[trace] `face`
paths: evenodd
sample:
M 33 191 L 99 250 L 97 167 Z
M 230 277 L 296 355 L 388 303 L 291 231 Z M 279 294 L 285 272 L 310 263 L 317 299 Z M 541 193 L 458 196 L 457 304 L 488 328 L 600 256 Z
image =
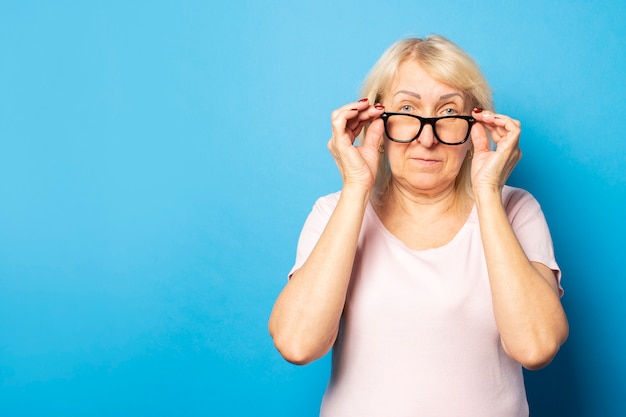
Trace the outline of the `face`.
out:
M 441 193 L 454 189 L 454 182 L 466 157 L 471 141 L 455 146 L 442 144 L 438 142 L 430 125 L 425 125 L 417 139 L 409 143 L 399 143 L 385 139 L 385 151 L 389 160 L 392 177 L 392 184 L 421 193 Z M 435 80 L 423 70 L 416 61 L 405 61 L 400 67 L 394 80 L 385 92 L 383 103 L 387 112 L 405 112 L 425 117 L 436 117 L 454 115 L 466 115 L 470 113 L 462 92 L 450 86 Z

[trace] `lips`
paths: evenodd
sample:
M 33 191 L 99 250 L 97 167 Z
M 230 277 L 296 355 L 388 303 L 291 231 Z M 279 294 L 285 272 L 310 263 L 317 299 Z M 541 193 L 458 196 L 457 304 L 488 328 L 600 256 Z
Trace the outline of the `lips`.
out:
M 439 162 L 441 161 L 437 159 L 435 159 L 424 157 L 412 157 L 411 160 L 423 165 L 433 165 Z

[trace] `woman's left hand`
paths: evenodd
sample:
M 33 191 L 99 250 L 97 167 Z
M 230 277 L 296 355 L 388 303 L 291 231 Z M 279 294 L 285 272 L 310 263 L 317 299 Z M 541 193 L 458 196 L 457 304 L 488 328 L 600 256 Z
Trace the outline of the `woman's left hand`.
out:
M 475 108 L 472 115 L 477 121 L 471 129 L 471 138 L 474 145 L 474 152 L 472 164 L 472 185 L 475 195 L 485 192 L 496 192 L 500 193 L 512 171 L 521 158 L 522 154 L 518 144 L 521 131 L 521 126 L 520 122 L 505 115 L 495 114 Z M 497 146 L 495 151 L 489 150 L 488 131 Z

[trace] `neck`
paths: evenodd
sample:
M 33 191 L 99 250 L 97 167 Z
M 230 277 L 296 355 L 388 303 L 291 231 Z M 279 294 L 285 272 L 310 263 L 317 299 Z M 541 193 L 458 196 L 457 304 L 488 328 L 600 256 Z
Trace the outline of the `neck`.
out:
M 388 191 L 381 200 L 380 204 L 375 205 L 375 210 L 380 220 L 387 229 L 411 248 L 418 250 L 440 247 L 448 243 L 458 232 L 466 221 L 471 209 L 472 201 L 457 194 L 454 187 L 440 193 L 415 193 L 399 187 L 390 186 Z
M 409 190 L 396 183 L 392 182 L 388 191 L 382 199 L 381 205 L 385 207 L 385 211 L 390 210 L 394 211 L 398 210 L 411 217 L 418 217 L 422 219 L 426 217 L 435 216 L 439 217 L 451 214 L 458 210 L 465 211 L 464 208 L 468 205 L 464 198 L 459 196 L 453 184 L 449 187 L 441 191 L 435 192 L 429 192 Z

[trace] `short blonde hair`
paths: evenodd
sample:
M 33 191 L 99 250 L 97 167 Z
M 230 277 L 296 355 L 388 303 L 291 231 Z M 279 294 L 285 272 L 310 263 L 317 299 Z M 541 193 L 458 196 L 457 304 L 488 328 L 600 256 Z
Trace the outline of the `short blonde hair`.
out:
M 424 38 L 409 38 L 400 40 L 395 43 L 383 54 L 367 76 L 363 84 L 361 97 L 367 97 L 371 103 L 379 103 L 383 101 L 386 89 L 393 81 L 401 64 L 409 60 L 414 60 L 434 79 L 462 91 L 465 95 L 466 103 L 470 109 L 476 107 L 493 111 L 493 102 L 491 90 L 477 63 L 468 54 L 455 44 L 444 37 L 439 35 L 431 35 Z M 455 183 L 459 203 L 467 198 L 473 198 L 471 182 L 471 159 L 467 158 L 463 163 Z M 388 190 L 391 178 L 388 160 L 384 153 L 379 164 L 374 193 L 374 198 L 380 200 Z

